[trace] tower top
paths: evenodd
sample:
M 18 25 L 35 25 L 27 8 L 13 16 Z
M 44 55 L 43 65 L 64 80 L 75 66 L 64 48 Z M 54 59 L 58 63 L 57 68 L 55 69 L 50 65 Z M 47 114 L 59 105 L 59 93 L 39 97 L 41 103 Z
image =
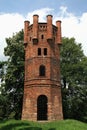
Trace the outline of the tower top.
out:
M 31 31 L 32 31 L 32 37 L 33 43 L 36 43 L 34 44 L 38 43 L 39 33 L 40 31 L 44 32 L 43 31 L 47 33 L 45 33 L 46 35 L 47 41 L 51 43 L 52 43 L 55 38 L 55 40 L 56 44 L 61 45 L 61 40 L 62 42 L 61 37 L 61 21 L 59 20 L 56 21 L 56 25 L 53 25 L 53 16 L 49 14 L 46 16 L 47 20 L 47 22 L 41 22 L 40 24 L 39 19 L 39 15 L 35 14 L 34 16 L 33 14 L 33 24 L 31 24 L 31 26 L 29 21 L 25 21 L 24 24 L 24 44 L 27 45 L 25 44 L 29 42 L 28 34 L 29 35 L 28 33 Z
M 50 14 L 48 14 L 47 17 L 54 17 Z
M 53 15 L 49 14 L 45 17 L 47 17 L 47 20 L 52 21 L 53 19 Z M 36 18 L 37 19 L 39 23 L 39 15 L 38 14 L 34 14 L 33 17 L 33 22 Z M 61 23 L 61 20 L 57 20 L 56 23 L 59 22 Z M 23 21 L 25 22 L 29 22 L 30 24 L 30 21 L 28 20 Z M 40 22 L 43 23 L 45 22 Z

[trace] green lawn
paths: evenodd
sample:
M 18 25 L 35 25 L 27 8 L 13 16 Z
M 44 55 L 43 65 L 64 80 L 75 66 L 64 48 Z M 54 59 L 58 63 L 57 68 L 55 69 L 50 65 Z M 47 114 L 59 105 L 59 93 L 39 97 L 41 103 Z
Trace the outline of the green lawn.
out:
M 48 122 L 44 123 L 46 122 L 41 123 L 37 122 L 21 121 L 17 120 L 19 121 L 15 120 L 9 120 L 11 121 L 6 121 L 0 122 L 0 130 L 87 130 L 87 124 L 79 121 L 73 120 L 66 120 L 60 121 Z

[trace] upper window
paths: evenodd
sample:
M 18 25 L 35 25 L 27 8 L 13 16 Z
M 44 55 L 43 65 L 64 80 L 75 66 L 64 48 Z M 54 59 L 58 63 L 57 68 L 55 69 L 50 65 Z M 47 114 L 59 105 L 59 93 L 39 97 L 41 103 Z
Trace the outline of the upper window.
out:
M 41 48 L 38 48 L 38 55 L 41 55 Z
M 39 76 L 45 76 L 45 70 L 46 72 L 45 67 L 44 65 L 40 65 L 39 70 Z
M 47 48 L 44 48 L 43 51 L 43 55 L 47 55 Z M 38 48 L 38 53 L 37 51 L 39 57 L 41 54 L 41 48 Z
M 47 48 L 44 48 L 44 55 L 47 55 Z
M 44 39 L 44 35 L 41 35 L 41 39 Z
M 30 36 L 30 42 L 32 38 Z

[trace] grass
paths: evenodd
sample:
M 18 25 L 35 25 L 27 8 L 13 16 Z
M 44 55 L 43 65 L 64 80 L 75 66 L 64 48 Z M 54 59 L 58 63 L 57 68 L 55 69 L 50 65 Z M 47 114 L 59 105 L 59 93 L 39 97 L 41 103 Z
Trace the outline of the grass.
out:
M 36 122 L 23 121 L 17 120 L 19 121 L 15 120 L 10 120 L 8 121 L 4 121 L 0 122 L 0 130 L 87 130 L 87 124 L 79 121 L 73 120 L 65 120 L 61 121 L 47 122 L 42 123 Z

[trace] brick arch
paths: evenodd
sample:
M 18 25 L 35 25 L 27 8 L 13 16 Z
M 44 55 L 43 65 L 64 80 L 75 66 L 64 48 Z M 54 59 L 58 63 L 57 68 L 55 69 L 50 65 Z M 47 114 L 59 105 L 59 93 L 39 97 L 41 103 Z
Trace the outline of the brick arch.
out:
M 47 115 L 47 111 L 48 107 L 47 105 L 48 99 L 46 95 L 39 95 L 37 99 L 37 120 L 47 120 L 48 119 Z

